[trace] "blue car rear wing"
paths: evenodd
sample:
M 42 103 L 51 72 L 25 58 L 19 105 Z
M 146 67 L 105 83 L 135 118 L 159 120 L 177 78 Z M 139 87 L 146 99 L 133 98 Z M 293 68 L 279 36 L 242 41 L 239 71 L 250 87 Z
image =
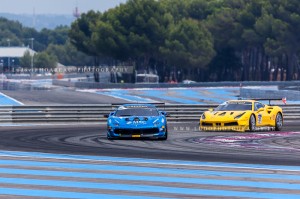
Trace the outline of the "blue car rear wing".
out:
M 146 102 L 142 103 L 137 102 L 135 103 L 112 103 L 111 106 L 112 108 L 124 105 L 153 105 L 157 108 L 159 107 L 165 109 L 165 104 L 164 102 L 160 102 L 146 103 L 148 102 L 144 103 Z

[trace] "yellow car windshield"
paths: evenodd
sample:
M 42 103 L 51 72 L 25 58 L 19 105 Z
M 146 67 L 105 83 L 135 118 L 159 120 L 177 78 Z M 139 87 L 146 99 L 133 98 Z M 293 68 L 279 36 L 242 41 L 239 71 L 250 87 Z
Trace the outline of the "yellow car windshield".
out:
M 252 103 L 250 102 L 226 102 L 218 106 L 215 110 L 216 111 L 239 111 L 252 110 Z

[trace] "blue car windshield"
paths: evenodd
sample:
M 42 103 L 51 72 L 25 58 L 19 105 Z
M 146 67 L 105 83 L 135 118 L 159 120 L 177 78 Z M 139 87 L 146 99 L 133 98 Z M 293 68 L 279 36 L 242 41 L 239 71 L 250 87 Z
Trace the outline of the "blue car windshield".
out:
M 250 102 L 226 102 L 218 106 L 215 110 L 216 111 L 237 111 L 252 110 L 252 103 Z
M 117 110 L 115 116 L 119 117 L 126 116 L 158 116 L 159 114 L 158 110 L 155 108 L 128 108 L 124 107 Z

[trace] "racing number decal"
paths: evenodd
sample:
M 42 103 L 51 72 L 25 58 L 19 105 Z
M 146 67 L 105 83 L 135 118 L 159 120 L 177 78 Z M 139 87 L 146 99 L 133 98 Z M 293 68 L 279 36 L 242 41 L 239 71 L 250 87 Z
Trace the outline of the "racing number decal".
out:
M 261 124 L 262 122 L 262 115 L 260 114 L 258 114 L 258 124 Z

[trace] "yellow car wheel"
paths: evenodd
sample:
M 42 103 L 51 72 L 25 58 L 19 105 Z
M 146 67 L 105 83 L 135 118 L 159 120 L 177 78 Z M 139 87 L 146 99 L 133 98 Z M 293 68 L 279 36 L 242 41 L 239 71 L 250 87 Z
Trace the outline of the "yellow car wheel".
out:
M 249 123 L 249 129 L 251 132 L 255 131 L 256 127 L 256 120 L 254 115 L 253 114 L 250 116 Z
M 283 118 L 281 113 L 277 113 L 275 123 L 275 129 L 276 131 L 280 131 L 282 129 L 283 123 Z

